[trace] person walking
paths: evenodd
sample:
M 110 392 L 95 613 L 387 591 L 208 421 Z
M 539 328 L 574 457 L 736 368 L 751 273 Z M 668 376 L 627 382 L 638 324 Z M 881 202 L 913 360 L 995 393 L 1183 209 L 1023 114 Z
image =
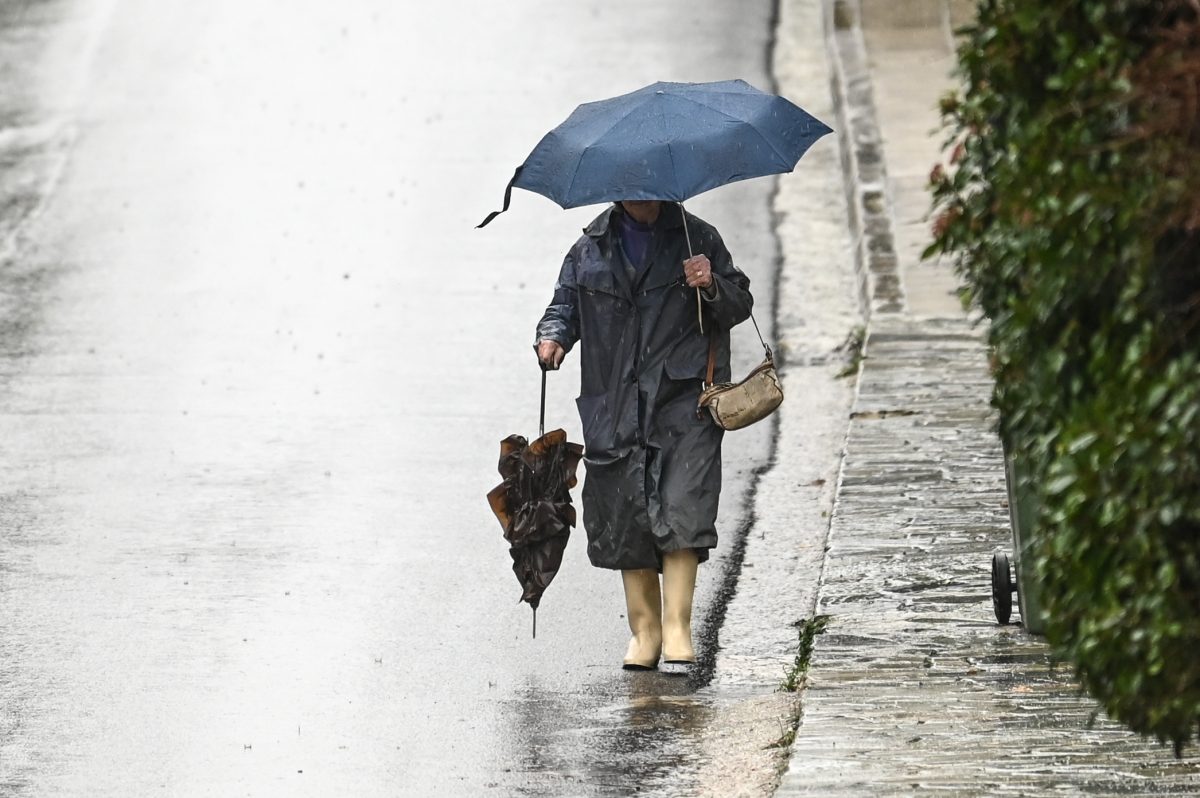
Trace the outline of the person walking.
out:
M 632 638 L 623 659 L 627 669 L 657 669 L 660 660 L 683 674 L 696 661 L 690 627 L 697 568 L 717 543 L 716 519 L 721 485 L 721 444 L 724 431 L 697 409 L 712 346 L 715 357 L 714 381 L 730 381 L 729 329 L 749 317 L 753 302 L 747 277 L 736 268 L 716 228 L 671 202 L 627 200 L 613 204 L 592 221 L 565 257 L 549 306 L 536 327 L 535 348 L 543 368 L 557 369 L 577 342 L 581 344 L 581 390 L 577 403 L 584 434 L 586 479 L 581 497 L 591 565 L 621 571 Z M 703 331 L 697 308 L 697 288 L 700 292 Z M 690 256 L 689 240 L 701 254 Z

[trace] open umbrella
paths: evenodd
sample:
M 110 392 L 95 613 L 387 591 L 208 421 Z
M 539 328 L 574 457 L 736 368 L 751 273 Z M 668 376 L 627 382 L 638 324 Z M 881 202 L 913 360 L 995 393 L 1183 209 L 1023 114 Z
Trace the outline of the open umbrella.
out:
M 716 187 L 744 179 L 791 171 L 810 146 L 832 130 L 787 99 L 761 91 L 740 80 L 706 83 L 657 83 L 618 97 L 581 105 L 561 124 L 546 134 L 515 173 L 506 191 L 503 210 L 508 210 L 512 186 L 542 194 L 565 208 L 619 200 L 664 200 L 681 202 Z M 479 226 L 487 225 L 499 212 L 489 215 Z
M 705 83 L 656 83 L 625 95 L 581 105 L 562 123 L 545 135 L 515 172 L 506 189 L 502 210 L 491 213 L 478 226 L 483 227 L 509 208 L 513 186 L 544 195 L 565 208 L 619 200 L 663 200 L 680 202 L 719 186 L 749 178 L 791 171 L 810 146 L 832 130 L 787 99 L 761 91 L 740 80 Z
M 528 602 L 533 610 L 533 636 L 536 637 L 536 613 L 543 593 L 558 572 L 572 527 L 576 525 L 576 512 L 571 503 L 570 490 L 577 482 L 576 471 L 583 454 L 583 446 L 568 442 L 564 429 L 544 432 L 546 373 L 543 369 L 539 437 L 531 443 L 519 435 L 510 435 L 502 441 L 499 468 L 503 481 L 488 493 L 488 501 L 503 529 L 505 539 L 509 542 L 514 571 L 522 588 L 521 600 Z

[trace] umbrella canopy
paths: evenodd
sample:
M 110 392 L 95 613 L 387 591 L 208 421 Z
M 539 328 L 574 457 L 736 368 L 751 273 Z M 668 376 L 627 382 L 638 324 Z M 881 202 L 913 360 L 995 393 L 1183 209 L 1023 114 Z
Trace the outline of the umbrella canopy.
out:
M 546 433 L 531 443 L 519 435 L 512 435 L 502 440 L 499 468 L 503 481 L 487 494 L 489 503 L 504 531 L 504 537 L 509 542 L 514 571 L 522 588 L 521 600 L 529 603 L 535 612 L 534 633 L 536 637 L 536 611 L 545 590 L 557 574 L 576 516 L 569 491 L 577 482 L 576 471 L 583 454 L 582 445 L 567 442 L 566 432 L 560 429 Z
M 565 208 L 610 201 L 631 200 L 683 201 L 708 190 L 738 180 L 791 171 L 808 148 L 831 129 L 788 100 L 761 91 L 740 80 L 707 83 L 656 83 L 625 95 L 579 106 L 563 123 L 546 134 L 515 173 L 505 193 L 504 210 L 508 208 L 512 186 L 542 194 Z M 485 219 L 481 227 L 492 220 L 498 212 Z

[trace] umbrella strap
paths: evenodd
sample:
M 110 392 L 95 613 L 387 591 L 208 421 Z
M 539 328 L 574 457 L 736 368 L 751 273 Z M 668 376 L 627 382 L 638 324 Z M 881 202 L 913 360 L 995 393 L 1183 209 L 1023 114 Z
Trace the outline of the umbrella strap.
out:
M 523 171 L 524 164 L 517 167 L 505 190 L 502 209 L 498 211 L 494 211 L 487 216 L 481 223 L 476 226 L 476 229 L 482 228 L 488 225 L 495 217 L 509 209 L 512 190 L 515 183 Z

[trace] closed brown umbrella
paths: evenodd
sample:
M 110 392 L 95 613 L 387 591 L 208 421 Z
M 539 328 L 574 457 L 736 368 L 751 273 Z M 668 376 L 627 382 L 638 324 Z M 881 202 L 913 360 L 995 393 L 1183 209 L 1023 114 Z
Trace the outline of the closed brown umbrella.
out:
M 521 600 L 529 603 L 534 611 L 533 634 L 536 638 L 536 611 L 543 593 L 558 572 L 572 527 L 576 525 L 576 512 L 571 502 L 570 489 L 577 484 L 576 470 L 583 455 L 583 446 L 568 442 L 564 429 L 544 433 L 545 375 L 542 371 L 542 420 L 539 437 L 531 443 L 521 435 L 510 435 L 501 442 L 499 469 L 503 481 L 488 493 L 489 503 L 504 531 L 504 538 L 509 542 L 514 571 L 522 588 Z

